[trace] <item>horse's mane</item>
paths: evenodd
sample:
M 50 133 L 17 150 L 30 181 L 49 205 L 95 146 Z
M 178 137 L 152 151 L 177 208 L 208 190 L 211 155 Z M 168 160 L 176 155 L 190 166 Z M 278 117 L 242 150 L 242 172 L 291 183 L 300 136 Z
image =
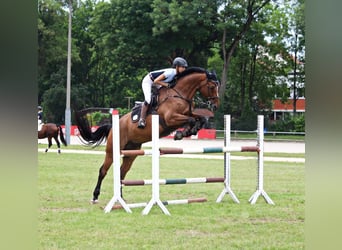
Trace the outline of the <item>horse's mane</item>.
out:
M 210 72 L 207 70 L 203 68 L 199 67 L 190 67 L 188 68 L 182 72 L 176 75 L 176 78 L 177 80 L 181 78 L 191 74 L 194 73 L 204 73 L 206 74 L 208 79 L 212 80 L 217 83 L 216 84 L 220 85 L 220 83 L 218 79 L 215 71 Z
M 178 74 L 177 74 L 176 78 L 179 79 L 193 73 L 206 73 L 208 72 L 204 69 L 200 67 L 190 67 L 188 68 L 182 72 Z

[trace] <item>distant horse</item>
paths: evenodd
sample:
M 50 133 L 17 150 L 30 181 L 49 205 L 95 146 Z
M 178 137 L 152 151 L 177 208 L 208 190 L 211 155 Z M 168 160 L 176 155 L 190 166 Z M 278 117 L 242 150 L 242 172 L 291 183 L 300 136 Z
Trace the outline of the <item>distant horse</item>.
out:
M 43 124 L 41 130 L 38 131 L 38 139 L 42 139 L 47 138 L 48 140 L 48 146 L 45 150 L 45 152 L 48 152 L 48 149 L 51 147 L 52 143 L 52 138 L 54 138 L 58 148 L 58 153 L 60 154 L 61 152 L 60 147 L 60 143 L 58 138 L 58 134 L 64 146 L 67 146 L 67 144 L 65 140 L 62 128 L 60 125 L 57 125 L 53 123 L 45 123 L 47 124 Z
M 214 72 L 209 72 L 202 68 L 192 67 L 184 71 L 177 76 L 176 84 L 171 88 L 160 88 L 156 106 L 147 113 L 153 112 L 159 114 L 159 124 L 160 138 L 167 135 L 179 128 L 184 128 L 175 133 L 174 139 L 178 140 L 188 136 L 197 134 L 198 130 L 208 121 L 201 113 L 196 113 L 194 107 L 194 98 L 196 93 L 207 99 L 207 105 L 212 110 L 216 110 L 219 105 L 219 90 L 220 84 Z M 113 161 L 112 134 L 112 125 L 110 124 L 100 126 L 96 131 L 92 132 L 86 114 L 85 109 L 75 112 L 76 122 L 81 136 L 87 144 L 95 147 L 107 139 L 106 146 L 106 153 L 104 161 L 99 170 L 98 180 L 93 193 L 92 204 L 97 203 L 100 192 L 102 182 Z M 151 114 L 146 117 L 146 126 L 143 130 L 137 127 L 137 117 L 134 121 L 134 116 L 138 116 L 139 112 L 133 113 L 134 111 L 122 116 L 119 121 L 120 127 L 120 146 L 121 150 L 134 150 L 141 149 L 142 144 L 152 140 L 151 131 Z M 137 156 L 124 156 L 120 167 L 121 180 L 123 180 Z

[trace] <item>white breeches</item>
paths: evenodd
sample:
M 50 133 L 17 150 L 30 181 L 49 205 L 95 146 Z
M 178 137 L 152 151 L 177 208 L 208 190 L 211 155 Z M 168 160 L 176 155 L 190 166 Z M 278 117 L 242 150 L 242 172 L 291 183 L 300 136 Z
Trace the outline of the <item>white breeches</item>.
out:
M 143 80 L 142 83 L 142 88 L 144 95 L 145 100 L 149 105 L 151 101 L 151 91 L 153 83 L 153 82 L 150 77 L 149 75 L 146 75 Z

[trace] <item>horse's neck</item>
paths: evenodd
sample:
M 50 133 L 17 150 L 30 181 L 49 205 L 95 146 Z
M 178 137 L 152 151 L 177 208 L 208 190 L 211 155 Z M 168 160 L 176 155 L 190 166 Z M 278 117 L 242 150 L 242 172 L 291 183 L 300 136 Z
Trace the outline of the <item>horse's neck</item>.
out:
M 191 99 L 193 98 L 198 88 L 203 80 L 205 80 L 205 76 L 202 76 L 204 75 L 199 73 L 195 73 L 180 79 L 177 83 L 175 87 L 174 87 L 176 91 L 180 93 L 184 98 Z

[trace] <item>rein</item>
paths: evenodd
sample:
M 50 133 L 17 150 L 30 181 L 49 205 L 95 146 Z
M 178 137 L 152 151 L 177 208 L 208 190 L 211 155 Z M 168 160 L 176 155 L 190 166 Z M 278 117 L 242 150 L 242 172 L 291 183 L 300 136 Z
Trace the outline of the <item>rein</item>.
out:
M 168 95 L 162 100 L 158 104 L 156 108 L 156 110 L 157 110 L 159 106 L 163 103 L 169 98 L 179 98 L 187 102 L 189 105 L 190 114 L 192 114 L 191 109 L 192 111 L 192 107 L 193 97 L 191 100 L 183 97 L 177 90 L 178 89 L 172 89 L 179 95 Z

